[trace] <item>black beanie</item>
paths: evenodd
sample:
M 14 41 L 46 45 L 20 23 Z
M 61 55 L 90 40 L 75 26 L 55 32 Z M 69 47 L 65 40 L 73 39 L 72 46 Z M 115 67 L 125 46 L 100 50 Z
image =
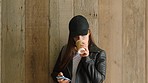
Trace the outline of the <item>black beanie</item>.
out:
M 70 21 L 69 24 L 69 28 L 70 34 L 74 37 L 80 35 L 87 35 L 89 27 L 89 25 L 87 19 L 81 15 L 76 15 L 78 16 L 74 16 Z

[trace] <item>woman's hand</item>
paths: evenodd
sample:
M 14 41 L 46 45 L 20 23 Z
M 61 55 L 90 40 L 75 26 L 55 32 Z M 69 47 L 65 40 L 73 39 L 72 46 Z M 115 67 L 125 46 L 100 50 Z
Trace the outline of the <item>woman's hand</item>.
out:
M 86 57 L 89 56 L 89 51 L 88 46 L 83 43 L 81 46 L 81 48 L 82 48 L 86 49 L 81 51 L 82 53 L 83 54 L 80 53 L 81 58 L 82 57 Z M 76 47 L 74 48 L 76 52 L 77 51 L 80 50 Z
M 80 54 L 81 57 L 85 57 L 89 56 L 89 52 L 88 45 L 86 42 L 82 42 L 80 46 L 80 47 L 85 49 L 83 50 L 82 54 Z
M 88 47 L 82 47 L 85 49 L 83 53 L 84 54 L 80 54 L 81 57 L 85 57 L 89 56 L 89 52 Z
M 69 83 L 69 81 L 67 80 L 61 80 L 57 82 L 61 83 Z
M 56 80 L 60 83 L 69 83 L 69 80 L 60 79 Z M 60 76 L 64 76 L 62 72 L 61 72 L 57 75 Z

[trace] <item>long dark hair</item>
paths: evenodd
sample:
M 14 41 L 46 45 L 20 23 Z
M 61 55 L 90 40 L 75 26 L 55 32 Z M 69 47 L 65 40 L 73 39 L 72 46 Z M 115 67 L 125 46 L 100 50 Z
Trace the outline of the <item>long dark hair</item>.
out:
M 76 48 L 74 38 L 70 33 L 69 35 L 68 42 L 66 50 L 63 56 L 63 59 L 59 68 L 61 69 L 59 70 L 61 70 L 65 69 L 68 64 L 73 58 L 73 56 L 75 52 L 75 46 Z M 89 44 L 88 49 L 92 43 L 95 44 L 93 39 L 92 36 L 90 28 L 89 30 L 89 34 L 90 32 L 89 37 Z

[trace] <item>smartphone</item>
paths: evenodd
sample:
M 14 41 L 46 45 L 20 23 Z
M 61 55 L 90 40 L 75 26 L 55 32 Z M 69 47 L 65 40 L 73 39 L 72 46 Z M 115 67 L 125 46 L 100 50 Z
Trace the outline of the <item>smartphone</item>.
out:
M 59 76 L 55 77 L 58 79 L 62 79 L 72 81 L 68 78 L 63 76 Z

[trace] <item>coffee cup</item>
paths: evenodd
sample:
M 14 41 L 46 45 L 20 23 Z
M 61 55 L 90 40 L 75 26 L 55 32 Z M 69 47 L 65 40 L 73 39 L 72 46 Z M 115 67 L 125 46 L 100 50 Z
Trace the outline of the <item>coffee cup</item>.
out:
M 76 43 L 77 49 L 79 54 L 83 54 L 85 51 L 85 49 L 80 46 L 83 44 L 82 40 L 77 40 Z

